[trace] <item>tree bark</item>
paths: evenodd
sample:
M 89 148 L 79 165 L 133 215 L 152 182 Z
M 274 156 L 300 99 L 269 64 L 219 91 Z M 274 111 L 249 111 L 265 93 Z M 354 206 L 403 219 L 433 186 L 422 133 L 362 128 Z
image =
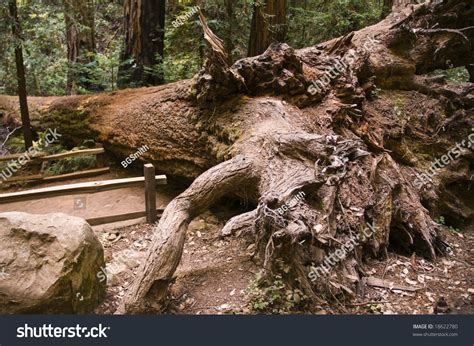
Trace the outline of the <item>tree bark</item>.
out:
M 146 273 L 134 282 L 134 286 L 131 290 L 130 303 L 126 308 L 135 311 L 147 311 L 160 310 L 159 304 L 153 303 L 166 300 L 167 288 L 180 261 L 187 227 L 193 218 L 205 211 L 208 206 L 214 203 L 221 197 L 239 188 L 244 188 L 252 178 L 252 163 L 244 157 L 237 156 L 231 160 L 212 168 L 195 180 L 191 186 L 182 194 L 172 201 L 160 220 L 158 232 L 159 236 L 155 237 L 146 261 L 146 265 L 141 268 Z M 163 254 L 161 263 L 157 265 L 155 256 L 151 252 Z M 145 296 L 147 306 L 141 305 Z M 134 306 L 134 302 L 139 303 Z
M 190 220 L 208 207 L 224 193 L 246 190 L 258 200 L 256 209 L 230 220 L 223 230 L 224 235 L 232 234 L 234 229 L 246 228 L 256 236 L 258 252 L 268 275 L 280 273 L 292 287 L 296 286 L 312 299 L 317 291 L 327 289 L 328 278 L 320 278 L 315 283 L 308 280 L 308 263 L 315 261 L 314 250 L 328 254 L 338 244 L 344 244 L 357 234 L 361 234 L 366 224 L 372 224 L 373 234 L 357 246 L 371 248 L 374 254 L 384 253 L 389 244 L 433 259 L 445 250 L 437 226 L 422 203 L 418 187 L 405 176 L 402 157 L 388 152 L 361 135 L 361 128 L 349 119 L 363 113 L 364 88 L 384 77 L 386 67 L 393 72 L 387 61 L 400 61 L 388 48 L 406 42 L 405 26 L 414 27 L 438 22 L 436 16 L 454 11 L 456 15 L 451 30 L 461 32 L 472 25 L 472 10 L 466 1 L 459 7 L 453 2 L 434 10 L 434 16 L 422 10 L 404 19 L 405 25 L 394 24 L 388 34 L 384 25 L 380 26 L 381 42 L 362 35 L 349 35 L 321 46 L 325 53 L 313 48 L 296 53 L 286 45 L 273 44 L 262 56 L 240 60 L 227 70 L 218 50 L 214 50 L 214 63 L 206 66 L 196 80 L 197 100 L 202 106 L 213 104 L 213 115 L 201 114 L 201 121 L 218 122 L 224 111 L 216 102 L 240 91 L 254 96 L 272 91 L 300 107 L 323 100 L 325 112 L 332 104 L 334 114 L 338 114 L 354 125 L 347 128 L 356 136 L 351 139 L 335 135 L 315 134 L 296 120 L 298 109 L 288 109 L 275 100 L 268 100 L 265 107 L 257 101 L 242 109 L 243 114 L 250 107 L 272 125 L 265 128 L 253 119 L 245 134 L 233 144 L 234 157 L 202 174 L 191 187 L 168 206 L 157 228 L 155 239 L 144 264 L 123 303 L 122 312 L 161 311 L 183 247 L 186 229 Z M 348 68 L 350 72 L 335 76 L 330 91 L 320 89 L 308 98 L 298 86 L 305 85 L 305 71 L 318 65 L 326 71 L 334 63 L 328 55 L 349 53 L 353 58 Z M 427 55 L 433 53 L 425 37 L 411 37 L 407 55 L 411 59 L 397 68 L 409 88 L 424 90 L 413 73 L 433 69 L 439 62 L 426 63 Z M 458 56 L 457 48 L 464 37 L 453 32 L 437 51 L 446 57 Z M 345 266 L 361 261 L 356 252 L 343 260 Z M 467 58 L 456 58 L 454 64 L 463 65 L 474 58 L 470 52 Z M 302 192 L 306 197 L 305 201 L 291 202 Z M 266 78 L 255 78 L 255 72 L 265 70 Z M 337 244 L 327 245 L 327 239 L 337 237 Z M 269 63 L 272 67 L 273 73 L 260 66 Z M 400 87 L 397 83 L 386 82 L 386 87 Z M 472 30 L 466 29 L 467 38 L 474 38 Z M 463 50 L 470 50 L 468 42 L 463 42 Z M 374 76 L 366 76 L 368 65 Z M 352 51 L 349 44 L 355 44 L 358 50 Z M 418 31 L 423 35 L 432 35 L 429 31 Z M 290 268 L 282 272 L 281 264 Z M 339 282 L 344 281 L 343 275 L 338 275 Z M 428 47 L 420 48 L 421 41 Z
M 284 42 L 286 30 L 286 22 L 287 0 L 265 0 L 264 3 L 255 2 L 251 24 L 251 28 L 248 52 L 249 57 L 261 54 L 265 51 L 272 42 Z
M 226 30 L 224 38 L 225 49 L 226 51 L 229 55 L 230 59 L 232 59 L 232 54 L 234 50 L 233 33 L 233 28 L 235 24 L 235 16 L 234 14 L 235 0 L 225 0 L 226 16 L 226 21 L 227 23 Z
M 164 83 L 164 78 L 163 73 L 160 68 L 163 60 L 164 48 L 165 18 L 166 5 L 166 0 L 126 0 L 124 3 L 124 23 L 125 37 L 124 48 L 121 59 L 122 63 L 119 73 L 120 77 L 120 84 L 122 87 L 130 85 L 137 86 L 143 86 L 158 85 Z
M 32 136 L 28 106 L 27 95 L 25 71 L 24 65 L 20 23 L 17 10 L 16 0 L 10 0 L 9 5 L 10 16 L 12 20 L 12 31 L 15 47 L 15 58 L 17 74 L 18 88 L 18 92 L 20 107 L 24 140 L 26 149 L 30 148 L 33 144 L 32 140 Z
M 166 15 L 175 15 L 177 8 L 177 0 L 171 0 L 169 1 L 168 1 L 166 9 Z
M 92 0 L 64 0 L 64 10 L 66 30 L 67 54 L 69 66 L 66 89 L 67 94 L 74 94 L 80 91 L 81 88 L 86 90 L 97 91 L 101 90 L 93 76 L 91 64 L 95 61 L 96 48 L 95 37 L 95 23 L 94 4 Z

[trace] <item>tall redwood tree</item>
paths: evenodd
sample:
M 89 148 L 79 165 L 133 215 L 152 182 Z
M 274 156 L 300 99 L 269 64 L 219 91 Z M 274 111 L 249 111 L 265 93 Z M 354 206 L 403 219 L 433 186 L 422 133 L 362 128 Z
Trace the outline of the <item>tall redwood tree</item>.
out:
M 255 2 L 251 25 L 250 37 L 248 51 L 248 56 L 254 56 L 263 53 L 273 41 L 283 42 L 285 38 L 286 28 L 287 0 L 263 0 L 263 2 Z
M 12 23 L 12 33 L 15 46 L 15 57 L 18 85 L 18 91 L 22 123 L 25 145 L 27 149 L 31 147 L 33 143 L 32 140 L 32 136 L 27 99 L 26 81 L 21 36 L 21 29 L 18 14 L 16 0 L 9 0 L 9 10 Z
M 164 47 L 164 40 L 166 0 L 124 0 L 124 25 L 125 37 L 124 48 L 121 59 L 122 63 L 120 69 L 120 79 L 119 83 L 121 86 L 134 85 L 138 86 L 143 85 L 156 85 L 164 83 L 164 77 L 160 67 L 163 59 Z
M 80 87 L 89 90 L 98 90 L 92 74 L 93 69 L 91 65 L 95 61 L 96 46 L 95 37 L 94 0 L 63 0 L 66 30 L 67 52 L 69 66 L 66 90 L 68 94 L 76 93 Z

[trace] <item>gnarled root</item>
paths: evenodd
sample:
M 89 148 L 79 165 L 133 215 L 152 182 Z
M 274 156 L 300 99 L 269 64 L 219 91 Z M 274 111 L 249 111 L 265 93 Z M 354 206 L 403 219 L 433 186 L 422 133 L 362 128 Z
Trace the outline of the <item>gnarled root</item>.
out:
M 252 190 L 256 187 L 260 196 L 257 209 L 230 219 L 222 231 L 223 235 L 229 235 L 241 230 L 251 230 L 255 235 L 259 257 L 268 275 L 280 274 L 291 287 L 299 289 L 314 302 L 318 301 L 317 288 L 308 275 L 312 265 L 317 265 L 333 252 L 352 239 L 356 239 L 355 253 L 349 253 L 334 267 L 347 266 L 346 260 L 357 258 L 359 262 L 366 253 L 378 254 L 394 242 L 408 251 L 418 251 L 428 257 L 434 257 L 435 224 L 421 205 L 418 196 L 409 182 L 404 179 L 396 163 L 386 153 L 375 157 L 369 154 L 362 142 L 347 139 L 334 135 L 318 135 L 302 133 L 279 133 L 257 137 L 251 140 L 259 143 L 259 150 L 255 152 L 253 145 L 248 147 L 248 153 L 240 155 L 213 168 L 203 174 L 181 195 L 171 202 L 155 230 L 153 243 L 134 283 L 125 299 L 124 306 L 127 312 L 162 311 L 166 300 L 167 290 L 180 259 L 189 222 L 225 194 L 245 189 Z M 361 237 L 368 222 L 375 231 L 370 236 Z M 341 280 L 332 284 L 348 287 Z M 368 248 L 373 251 L 361 253 L 362 248 Z
M 123 305 L 120 310 L 134 313 L 152 311 L 161 311 L 166 298 L 169 284 L 173 279 L 173 275 L 181 259 L 187 227 L 192 219 L 204 211 L 218 199 L 224 195 L 251 183 L 254 179 L 252 172 L 252 162 L 244 156 L 237 156 L 232 159 L 216 166 L 201 175 L 187 190 L 177 197 L 167 206 L 159 223 L 154 230 L 154 238 L 147 256 L 141 266 L 137 277 L 124 300 Z

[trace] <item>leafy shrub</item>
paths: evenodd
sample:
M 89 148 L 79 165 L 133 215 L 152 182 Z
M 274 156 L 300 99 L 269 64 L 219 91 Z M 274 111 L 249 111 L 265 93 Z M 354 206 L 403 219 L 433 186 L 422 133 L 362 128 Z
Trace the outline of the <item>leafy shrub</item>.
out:
M 436 70 L 430 73 L 430 75 L 443 75 L 449 81 L 457 83 L 466 82 L 470 81 L 469 80 L 469 74 L 468 70 L 464 67 L 459 67 L 455 68 L 452 68 L 444 70 Z
M 95 167 L 96 165 L 96 156 L 92 155 L 82 156 L 70 157 L 62 159 L 57 161 L 53 161 L 44 171 L 45 175 L 57 175 L 74 172 Z
M 285 314 L 302 308 L 305 304 L 308 298 L 298 289 L 290 289 L 284 282 L 281 275 L 277 274 L 270 277 L 265 276 L 263 271 L 260 271 L 256 276 L 247 289 L 247 294 L 250 299 L 250 309 L 257 313 L 272 313 Z
M 435 217 L 434 221 L 439 224 L 443 226 L 447 227 L 448 231 L 452 233 L 460 233 L 463 231 L 459 228 L 457 228 L 450 225 L 447 225 L 444 216 L 440 216 L 436 218 Z

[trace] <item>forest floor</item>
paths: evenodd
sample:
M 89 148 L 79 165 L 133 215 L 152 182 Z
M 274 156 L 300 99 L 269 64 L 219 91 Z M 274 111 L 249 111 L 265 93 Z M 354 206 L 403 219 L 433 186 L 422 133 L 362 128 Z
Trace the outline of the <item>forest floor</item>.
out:
M 447 230 L 443 231 L 448 243 L 453 246 L 453 256 L 438 258 L 434 263 L 415 256 L 405 257 L 389 251 L 388 259 L 381 260 L 374 259 L 367 262 L 365 267 L 366 275 L 384 279 L 395 284 L 417 290 L 407 291 L 394 288 L 380 288 L 364 285 L 361 295 L 342 301 L 329 301 L 319 306 L 316 310 L 318 314 L 422 314 L 445 313 L 474 313 L 474 273 L 472 260 L 474 256 L 474 229 L 466 230 L 460 233 Z M 254 253 L 253 236 L 243 235 L 226 238 L 220 238 L 220 232 L 226 219 L 232 216 L 222 207 L 206 213 L 195 219 L 190 225 L 181 263 L 176 273 L 175 282 L 172 286 L 170 303 L 166 313 L 181 314 L 243 314 L 256 313 L 251 308 L 247 287 L 253 282 L 259 269 L 253 258 Z M 111 242 L 109 232 L 99 233 L 99 237 L 104 243 L 107 264 L 119 269 L 120 254 L 132 248 L 138 256 L 129 256 L 110 284 L 106 299 L 96 312 L 102 314 L 113 314 L 138 268 L 139 260 L 134 263 L 129 258 L 139 258 L 143 255 L 152 238 L 152 225 L 135 225 L 116 230 Z

